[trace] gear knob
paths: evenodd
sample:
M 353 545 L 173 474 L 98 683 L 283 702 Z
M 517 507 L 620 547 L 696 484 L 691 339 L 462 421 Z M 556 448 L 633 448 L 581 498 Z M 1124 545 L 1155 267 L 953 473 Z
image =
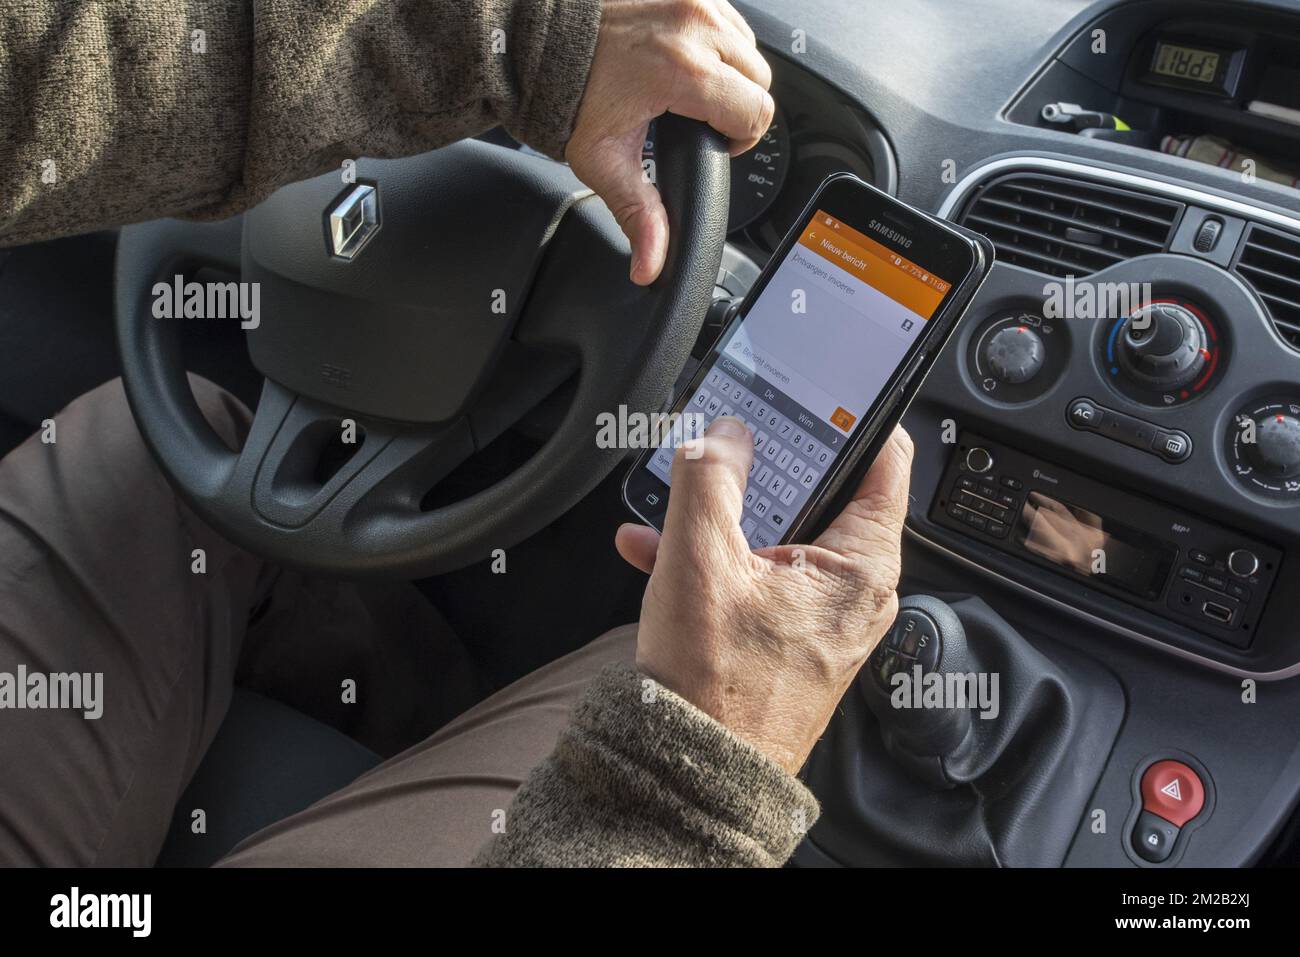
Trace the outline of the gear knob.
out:
M 965 674 L 970 671 L 966 636 L 960 619 L 946 603 L 928 596 L 910 596 L 902 600 L 897 618 L 858 676 L 858 688 L 880 724 L 883 739 L 891 755 L 924 780 L 939 786 L 950 786 L 942 769 L 942 759 L 959 754 L 970 742 L 972 727 L 970 700 L 952 701 L 944 692 L 954 684 L 944 679 L 951 674 Z

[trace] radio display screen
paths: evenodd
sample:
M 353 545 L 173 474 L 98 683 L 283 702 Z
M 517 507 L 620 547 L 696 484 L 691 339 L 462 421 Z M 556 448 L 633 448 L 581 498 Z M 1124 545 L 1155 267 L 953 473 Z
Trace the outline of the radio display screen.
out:
M 1058 567 L 1089 580 L 1098 581 L 1148 600 L 1159 599 L 1177 555 L 1177 547 L 1090 511 L 1070 505 L 1037 492 L 1030 492 L 1023 506 L 1017 530 L 1017 542 L 1028 552 Z

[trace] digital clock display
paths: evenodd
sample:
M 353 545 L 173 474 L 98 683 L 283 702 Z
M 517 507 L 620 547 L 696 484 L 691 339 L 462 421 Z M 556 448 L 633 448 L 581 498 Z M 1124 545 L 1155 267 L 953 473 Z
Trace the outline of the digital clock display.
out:
M 1214 86 L 1222 55 L 1218 51 L 1196 48 L 1164 42 L 1159 42 L 1157 46 L 1151 72 L 1155 75 Z

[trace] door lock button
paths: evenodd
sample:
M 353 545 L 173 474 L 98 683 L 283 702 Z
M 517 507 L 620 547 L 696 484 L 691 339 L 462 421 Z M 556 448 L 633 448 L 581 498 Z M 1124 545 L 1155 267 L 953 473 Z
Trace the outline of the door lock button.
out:
M 1134 849 L 1143 859 L 1153 863 L 1162 863 L 1167 860 L 1172 852 L 1180 829 L 1169 822 L 1148 811 L 1142 811 L 1134 828 L 1132 840 Z

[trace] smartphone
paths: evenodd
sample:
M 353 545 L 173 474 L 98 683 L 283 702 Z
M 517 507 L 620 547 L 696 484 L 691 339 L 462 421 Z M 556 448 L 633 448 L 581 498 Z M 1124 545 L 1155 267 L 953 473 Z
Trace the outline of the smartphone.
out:
M 904 204 L 850 174 L 836 174 L 819 187 L 683 393 L 673 403 L 658 442 L 640 453 L 622 485 L 625 504 L 644 522 L 662 531 L 671 485 L 675 448 L 700 433 L 719 415 L 736 415 L 752 430 L 755 453 L 745 495 L 741 527 L 751 548 L 811 540 L 851 497 L 991 267 L 995 253 L 989 240 Z

